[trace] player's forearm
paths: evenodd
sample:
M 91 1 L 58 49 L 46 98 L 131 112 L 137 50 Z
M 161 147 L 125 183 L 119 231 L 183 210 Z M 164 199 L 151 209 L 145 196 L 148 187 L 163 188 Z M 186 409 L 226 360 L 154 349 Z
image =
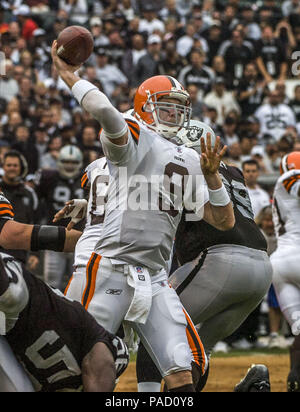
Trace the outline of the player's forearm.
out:
M 3 226 L 0 237 L 0 245 L 6 249 L 18 249 L 30 251 L 51 250 L 61 252 L 73 252 L 77 242 L 82 233 L 75 230 L 67 231 L 66 228 L 58 226 L 36 225 L 29 225 L 13 221 L 9 221 Z
M 205 179 L 207 183 L 208 187 L 209 195 L 209 203 L 207 203 L 205 207 L 204 218 L 207 222 L 211 224 L 219 230 L 228 230 L 234 227 L 235 221 L 234 213 L 230 198 L 228 194 L 220 176 L 218 172 L 217 173 L 205 175 Z
M 69 71 L 60 71 L 59 74 L 62 79 L 71 90 L 75 83 L 79 81 L 81 79 L 76 74 Z
M 103 93 L 91 83 L 84 80 L 75 83 L 72 89 L 73 94 L 81 106 L 96 119 L 104 130 L 107 137 L 116 144 L 124 145 L 127 141 L 127 125 L 122 115 L 111 103 L 105 94 Z
M 217 173 L 204 174 L 205 180 L 209 189 L 214 190 L 221 188 L 223 184 L 219 172 L 215 172 Z
M 82 232 L 73 229 L 69 231 L 66 231 L 66 236 L 64 246 L 63 252 L 74 252 L 75 247 L 78 240 L 82 234 Z

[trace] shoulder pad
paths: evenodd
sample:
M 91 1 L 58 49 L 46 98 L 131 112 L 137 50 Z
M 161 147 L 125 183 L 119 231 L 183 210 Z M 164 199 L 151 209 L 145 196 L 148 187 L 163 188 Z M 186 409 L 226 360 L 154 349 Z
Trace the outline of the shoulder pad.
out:
M 300 170 L 295 170 L 295 169 L 285 173 L 279 178 L 278 182 L 282 184 L 288 193 L 290 193 L 292 188 L 294 185 L 296 183 L 300 181 Z
M 2 192 L 0 192 L 0 218 L 4 218 L 13 219 L 14 217 L 14 213 L 12 205 Z
M 125 120 L 128 126 L 135 143 L 138 143 L 140 135 L 140 128 L 139 124 L 135 118 L 131 116 L 129 117 L 131 118 L 125 118 Z

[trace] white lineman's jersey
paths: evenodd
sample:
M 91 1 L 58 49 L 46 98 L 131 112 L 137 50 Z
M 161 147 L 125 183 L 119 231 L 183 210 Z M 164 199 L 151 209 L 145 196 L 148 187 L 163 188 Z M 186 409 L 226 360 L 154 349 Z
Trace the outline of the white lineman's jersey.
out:
M 101 139 L 104 152 L 108 161 L 110 176 L 108 199 L 103 227 L 102 237 L 97 244 L 95 252 L 103 256 L 121 260 L 129 264 L 145 266 L 155 271 L 165 268 L 167 259 L 169 259 L 176 230 L 179 223 L 184 205 L 189 210 L 195 210 L 199 216 L 203 217 L 203 206 L 208 200 L 208 192 L 201 168 L 199 156 L 194 150 L 179 146 L 167 140 L 150 130 L 132 116 L 124 115 L 130 132 L 127 144 L 123 146 L 118 146 L 110 142 L 102 131 Z M 188 177 L 189 179 L 183 190 Z
M 94 250 L 95 245 L 102 233 L 103 222 L 105 213 L 105 203 L 108 189 L 109 177 L 109 172 L 106 158 L 102 157 L 88 165 L 82 178 L 82 187 L 90 186 L 88 203 L 86 216 L 87 220 L 85 228 L 82 235 L 77 242 L 75 250 L 74 266 L 78 267 L 87 265 L 90 257 Z
M 300 185 L 300 170 L 292 170 L 283 174 L 278 180 L 275 186 L 274 192 L 273 213 L 273 219 L 278 243 L 278 247 L 291 246 L 295 247 L 295 246 L 300 244 L 300 199 L 298 196 L 298 192 Z

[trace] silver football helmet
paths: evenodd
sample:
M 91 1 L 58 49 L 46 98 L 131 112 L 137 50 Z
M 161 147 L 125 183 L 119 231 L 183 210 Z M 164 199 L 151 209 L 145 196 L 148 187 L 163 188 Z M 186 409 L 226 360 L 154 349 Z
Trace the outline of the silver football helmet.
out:
M 80 149 L 74 145 L 68 145 L 63 147 L 60 151 L 57 161 L 58 169 L 60 175 L 66 178 L 74 178 L 78 176 L 82 170 L 83 164 L 83 155 Z
M 190 120 L 188 127 L 185 127 L 180 130 L 177 135 L 176 140 L 177 144 L 182 144 L 187 147 L 195 149 L 200 155 L 201 153 L 200 138 L 204 136 L 205 144 L 208 131 L 211 135 L 211 142 L 212 148 L 215 144 L 216 136 L 212 128 L 205 123 L 197 120 Z

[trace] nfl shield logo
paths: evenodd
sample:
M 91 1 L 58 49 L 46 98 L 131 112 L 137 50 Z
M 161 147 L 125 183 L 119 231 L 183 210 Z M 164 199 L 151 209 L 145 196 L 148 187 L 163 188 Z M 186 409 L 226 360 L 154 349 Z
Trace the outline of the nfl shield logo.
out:
M 139 273 L 143 273 L 143 268 L 139 266 L 138 266 L 136 267 L 135 268 L 136 272 Z

